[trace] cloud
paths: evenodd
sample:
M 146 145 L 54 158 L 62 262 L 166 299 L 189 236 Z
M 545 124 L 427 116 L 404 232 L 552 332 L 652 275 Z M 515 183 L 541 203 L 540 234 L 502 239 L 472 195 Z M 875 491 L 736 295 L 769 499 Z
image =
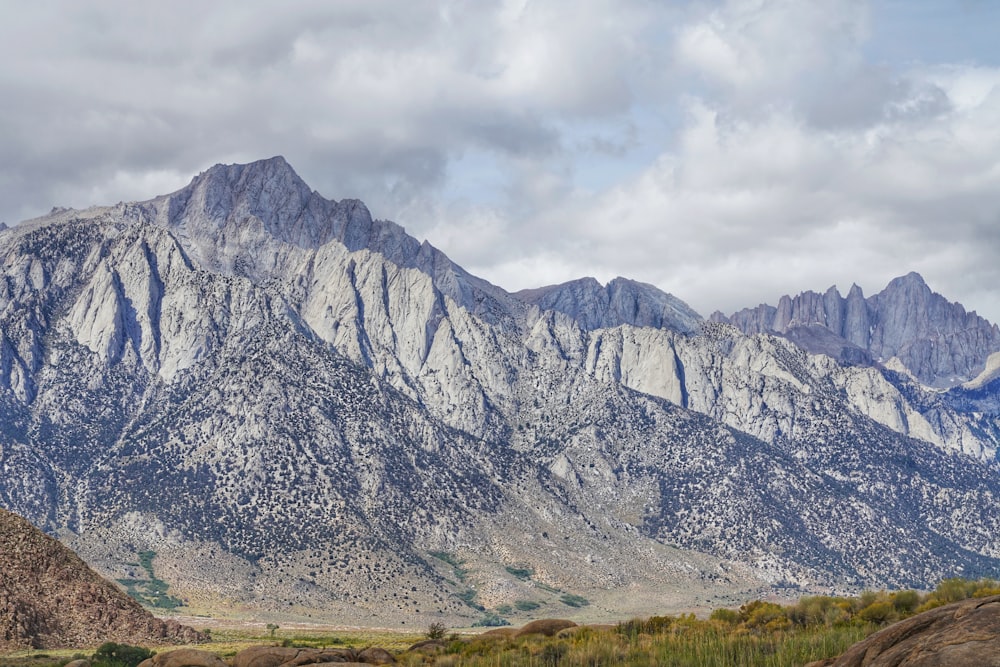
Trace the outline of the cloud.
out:
M 704 312 L 735 309 L 790 292 L 858 282 L 870 293 L 896 275 L 919 269 L 934 288 L 1000 320 L 996 248 L 1000 248 L 1000 73 L 988 62 L 970 63 L 964 41 L 957 60 L 941 60 L 946 44 L 937 41 L 925 62 L 886 42 L 930 30 L 892 2 L 739 0 L 681 3 L 543 0 L 406 2 L 369 0 L 265 2 L 78 3 L 65 0 L 7 8 L 0 37 L 0 220 L 12 222 L 59 205 L 78 206 L 145 198 L 176 189 L 210 164 L 284 155 L 310 185 L 329 198 L 361 197 L 377 217 L 393 218 L 473 271 L 512 290 L 589 275 L 607 280 L 619 274 L 658 284 Z M 983 17 L 973 12 L 949 17 L 950 30 Z M 906 61 L 872 54 L 906 53 Z

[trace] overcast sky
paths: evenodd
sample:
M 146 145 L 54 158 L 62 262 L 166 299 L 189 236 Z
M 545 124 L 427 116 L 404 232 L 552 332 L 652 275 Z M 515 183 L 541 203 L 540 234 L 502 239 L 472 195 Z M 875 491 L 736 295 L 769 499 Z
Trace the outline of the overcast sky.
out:
M 362 198 L 376 217 L 395 220 L 472 272 L 513 291 L 593 275 L 603 282 L 620 275 L 655 284 L 685 300 L 704 315 L 777 300 L 781 294 L 859 283 L 870 296 L 895 276 L 918 270 L 935 290 L 1000 323 L 1000 2 L 985 0 L 727 0 L 699 2 L 568 0 L 418 2 L 407 0 L 149 2 L 0 0 L 0 219 L 11 224 L 58 206 L 79 207 L 145 199 L 177 189 L 210 165 L 283 155 L 311 186 L 329 199 Z

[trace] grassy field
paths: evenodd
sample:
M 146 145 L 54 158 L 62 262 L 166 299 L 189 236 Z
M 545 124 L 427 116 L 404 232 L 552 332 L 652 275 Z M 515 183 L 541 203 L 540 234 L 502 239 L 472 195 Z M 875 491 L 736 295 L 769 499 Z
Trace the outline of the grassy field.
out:
M 692 614 L 635 619 L 612 626 L 576 626 L 553 636 L 485 635 L 437 629 L 446 636 L 423 652 L 405 650 L 427 635 L 383 629 L 340 628 L 293 622 L 284 627 L 251 621 L 194 618 L 182 619 L 199 630 L 209 630 L 213 641 L 198 647 L 227 658 L 250 646 L 266 644 L 316 648 L 363 648 L 377 646 L 393 652 L 403 667 L 597 667 L 602 666 L 643 667 L 651 665 L 666 667 L 792 667 L 841 654 L 851 645 L 883 627 L 927 609 L 969 598 L 1000 594 L 1000 582 L 991 579 L 975 581 L 952 579 L 944 581 L 933 591 L 866 592 L 856 597 L 805 596 L 792 606 L 757 600 L 735 609 L 716 609 L 709 618 L 697 618 Z M 0 657 L 0 667 L 44 667 L 65 665 L 72 658 L 89 656 L 94 648 L 57 651 L 24 651 Z M 162 653 L 175 647 L 149 647 Z M 129 665 L 97 665 L 93 667 L 133 667 Z

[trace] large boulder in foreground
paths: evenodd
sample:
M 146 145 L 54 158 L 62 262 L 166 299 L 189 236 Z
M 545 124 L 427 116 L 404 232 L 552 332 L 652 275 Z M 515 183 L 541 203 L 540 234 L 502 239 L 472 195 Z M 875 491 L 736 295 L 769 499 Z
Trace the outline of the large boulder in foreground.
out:
M 1000 595 L 983 598 L 972 599 L 936 608 L 901 621 L 877 633 L 854 645 L 838 658 L 812 663 L 809 667 L 896 667 L 902 665 L 909 667 L 1000 667 Z
M 94 572 L 73 552 L 20 517 L 0 508 L 0 652 L 29 648 L 81 648 L 98 645 L 107 641 L 132 644 L 159 644 L 204 641 L 207 637 L 189 627 L 156 618 L 113 584 Z

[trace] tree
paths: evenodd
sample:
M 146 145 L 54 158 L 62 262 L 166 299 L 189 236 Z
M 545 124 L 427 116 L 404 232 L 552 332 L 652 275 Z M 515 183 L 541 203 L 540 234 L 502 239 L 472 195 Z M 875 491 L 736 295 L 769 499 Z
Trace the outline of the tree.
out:
M 443 623 L 435 622 L 430 625 L 426 634 L 429 639 L 434 640 L 439 640 L 443 639 L 447 630 L 446 626 Z

